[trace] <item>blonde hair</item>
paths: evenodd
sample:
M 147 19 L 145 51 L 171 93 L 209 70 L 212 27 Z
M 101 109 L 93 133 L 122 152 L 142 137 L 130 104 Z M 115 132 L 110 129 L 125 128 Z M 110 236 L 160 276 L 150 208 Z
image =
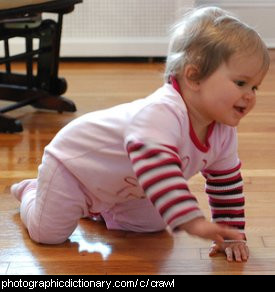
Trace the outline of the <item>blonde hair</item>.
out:
M 209 77 L 223 62 L 227 62 L 232 55 L 237 53 L 242 54 L 249 58 L 250 54 L 260 53 L 263 60 L 263 70 L 268 70 L 270 61 L 268 51 L 264 43 L 258 33 L 253 29 L 225 11 L 217 7 L 205 7 L 195 9 L 186 14 L 182 20 L 174 26 L 173 32 L 170 43 L 166 62 L 165 81 L 168 82 L 171 75 L 176 76 L 182 73 L 187 64 L 193 64 L 198 69 L 198 74 L 194 77 L 194 81 L 198 81 Z

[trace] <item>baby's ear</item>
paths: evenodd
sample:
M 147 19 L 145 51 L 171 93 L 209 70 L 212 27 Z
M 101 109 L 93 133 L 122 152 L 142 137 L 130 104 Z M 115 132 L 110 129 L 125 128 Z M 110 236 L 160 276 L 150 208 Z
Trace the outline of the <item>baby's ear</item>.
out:
M 196 91 L 199 90 L 200 84 L 200 74 L 199 70 L 195 65 L 189 64 L 184 68 L 184 76 L 185 84 L 191 89 Z

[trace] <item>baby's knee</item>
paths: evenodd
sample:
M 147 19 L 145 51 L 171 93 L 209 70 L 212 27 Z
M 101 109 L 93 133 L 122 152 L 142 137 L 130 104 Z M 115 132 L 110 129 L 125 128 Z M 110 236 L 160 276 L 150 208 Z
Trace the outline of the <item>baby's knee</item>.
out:
M 56 245 L 64 243 L 67 240 L 69 236 L 57 234 L 57 233 L 50 232 L 44 233 L 39 232 L 39 230 L 33 230 L 31 227 L 29 230 L 29 235 L 32 240 L 37 243 L 42 244 Z

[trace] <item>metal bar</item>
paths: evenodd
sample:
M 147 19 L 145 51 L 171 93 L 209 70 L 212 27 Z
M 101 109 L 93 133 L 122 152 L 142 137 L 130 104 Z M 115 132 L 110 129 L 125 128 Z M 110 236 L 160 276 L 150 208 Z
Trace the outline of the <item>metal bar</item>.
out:
M 39 99 L 38 97 L 34 97 L 27 99 L 8 106 L 0 108 L 0 113 L 4 113 L 20 108 L 24 106 L 29 105 L 33 103 Z
M 53 77 L 57 79 L 58 78 L 59 64 L 60 51 L 61 41 L 62 31 L 63 19 L 63 15 L 64 14 L 60 13 L 58 15 L 57 29 L 56 36 L 56 41 L 55 45 L 56 45 L 55 49 L 54 62 L 54 73 Z
M 5 57 L 5 59 L 8 59 L 10 57 L 9 44 L 9 40 L 4 40 Z M 11 72 L 11 66 L 10 62 L 6 62 L 6 71 L 9 75 Z
M 45 48 L 41 48 L 28 53 L 24 53 L 9 57 L 10 58 L 0 58 L 0 64 L 7 64 L 5 63 L 13 61 L 17 60 L 30 56 L 34 56 L 40 54 L 38 53 L 42 53 L 50 51 L 52 49 L 49 47 Z
M 32 55 L 28 55 L 28 56 L 26 59 L 26 63 L 27 81 L 27 85 L 29 89 L 31 89 L 33 85 L 33 57 Z M 27 36 L 26 39 L 26 53 L 28 54 L 32 52 L 33 52 L 33 41 L 31 36 Z

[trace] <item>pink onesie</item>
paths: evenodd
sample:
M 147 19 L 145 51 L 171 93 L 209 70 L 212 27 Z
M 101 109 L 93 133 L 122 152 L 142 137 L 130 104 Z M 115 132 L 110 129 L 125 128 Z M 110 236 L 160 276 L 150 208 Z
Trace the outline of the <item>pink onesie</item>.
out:
M 105 220 L 108 229 L 118 229 L 139 232 L 150 232 L 162 230 L 169 226 L 172 230 L 183 223 L 203 215 L 194 196 L 188 188 L 188 179 L 200 172 L 206 177 L 206 189 L 214 221 L 235 227 L 244 232 L 244 196 L 242 192 L 242 180 L 240 172 L 240 163 L 237 153 L 237 140 L 236 129 L 222 124 L 212 123 L 209 127 L 205 144 L 201 144 L 192 128 L 186 106 L 174 79 L 173 84 L 166 84 L 148 97 L 129 103 L 116 106 L 105 110 L 89 113 L 73 121 L 63 128 L 46 148 L 39 170 L 38 179 L 21 185 L 19 198 L 23 195 L 21 207 L 21 217 L 34 241 L 46 243 L 59 243 L 67 239 L 76 227 L 79 219 L 92 213 L 100 213 Z

